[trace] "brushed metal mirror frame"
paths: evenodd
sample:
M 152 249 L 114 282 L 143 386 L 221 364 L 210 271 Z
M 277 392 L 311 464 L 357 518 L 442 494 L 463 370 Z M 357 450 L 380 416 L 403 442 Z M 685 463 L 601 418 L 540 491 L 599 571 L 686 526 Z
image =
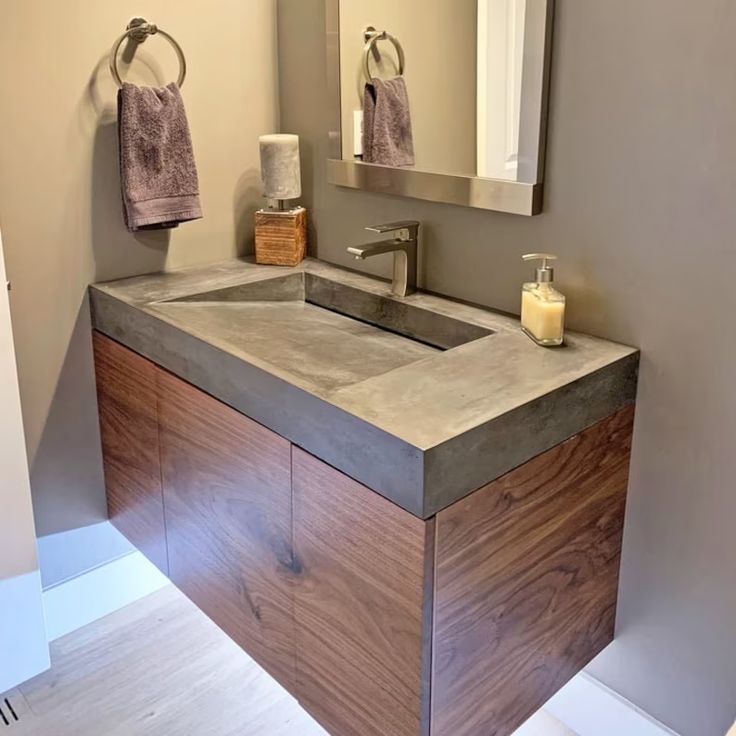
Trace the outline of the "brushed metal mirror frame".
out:
M 328 83 L 330 124 L 329 139 L 328 182 L 334 185 L 367 191 L 528 216 L 540 214 L 543 208 L 543 187 L 545 162 L 553 24 L 555 0 L 538 0 L 530 5 L 527 12 L 536 13 L 527 23 L 525 32 L 528 48 L 542 48 L 542 66 L 529 73 L 525 70 L 522 82 L 522 100 L 526 94 L 541 95 L 541 101 L 537 113 L 525 120 L 522 112 L 522 138 L 528 141 L 530 151 L 536 143 L 536 183 L 529 183 L 390 167 L 342 159 L 342 135 L 339 0 L 326 0 L 327 79 Z

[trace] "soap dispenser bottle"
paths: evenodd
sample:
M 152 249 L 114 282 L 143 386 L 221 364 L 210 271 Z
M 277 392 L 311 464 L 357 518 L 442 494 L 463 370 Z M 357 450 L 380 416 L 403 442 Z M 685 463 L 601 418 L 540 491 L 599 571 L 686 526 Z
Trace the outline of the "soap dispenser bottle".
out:
M 539 345 L 547 347 L 558 346 L 563 343 L 564 334 L 565 296 L 553 288 L 554 276 L 554 269 L 549 266 L 550 261 L 556 260 L 557 256 L 550 254 L 530 254 L 522 256 L 524 261 L 542 260 L 542 264 L 536 271 L 536 281 L 524 284 L 522 290 L 521 324 L 524 332 Z

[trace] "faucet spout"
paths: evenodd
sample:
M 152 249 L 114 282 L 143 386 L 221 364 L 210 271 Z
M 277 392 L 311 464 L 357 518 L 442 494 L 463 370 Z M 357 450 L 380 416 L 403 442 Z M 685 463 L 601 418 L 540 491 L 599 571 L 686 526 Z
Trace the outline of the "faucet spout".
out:
M 347 247 L 347 252 L 354 256 L 357 260 L 365 260 L 371 257 L 388 253 L 394 253 L 394 263 L 392 287 L 392 292 L 396 295 L 402 297 L 408 296 L 416 291 L 417 285 L 418 239 L 419 223 L 414 221 L 402 222 L 365 228 L 370 231 L 382 233 L 396 232 L 395 238 L 361 246 Z
M 362 246 L 348 247 L 347 252 L 355 256 L 356 260 L 365 260 L 370 257 L 387 253 L 396 252 L 403 248 L 406 244 L 405 241 L 395 240 L 380 241 L 382 242 L 367 244 Z

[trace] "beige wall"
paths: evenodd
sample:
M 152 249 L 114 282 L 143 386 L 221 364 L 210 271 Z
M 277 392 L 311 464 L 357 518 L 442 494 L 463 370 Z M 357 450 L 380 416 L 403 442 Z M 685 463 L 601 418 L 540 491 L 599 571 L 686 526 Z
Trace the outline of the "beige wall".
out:
M 365 80 L 363 69 L 363 30 L 371 25 L 380 30 L 387 30 L 401 42 L 406 55 L 405 78 L 409 92 L 417 169 L 458 173 L 476 172 L 477 80 L 477 0 L 376 0 L 340 0 L 341 58 L 346 63 L 341 78 L 344 140 L 343 144 L 344 158 L 353 159 L 353 111 L 362 109 Z M 387 78 L 396 74 L 396 54 L 389 42 L 380 42 L 378 46 L 385 62 L 379 65 L 371 58 L 371 71 Z
M 518 313 L 520 283 L 532 275 L 519 257 L 529 250 L 551 250 L 559 254 L 559 286 L 568 296 L 570 326 L 642 347 L 643 357 L 616 643 L 592 666 L 591 673 L 686 736 L 722 736 L 731 724 L 736 706 L 736 561 L 733 538 L 736 521 L 736 396 L 733 377 L 736 353 L 733 325 L 736 255 L 736 4 L 727 0 L 558 0 L 545 215 L 523 218 L 333 188 L 325 183 L 326 143 L 323 0 L 279 0 L 282 124 L 305 138 L 305 188 L 315 227 L 316 252 L 325 260 L 356 268 L 344 248 L 364 240 L 363 225 L 414 217 L 424 222 L 422 280 L 429 289 Z M 389 276 L 390 256 L 361 264 L 361 269 Z
M 275 5 L 274 0 L 198 0 L 142 0 L 134 4 L 88 0 L 5 0 L 0 28 L 0 211 L 9 277 L 13 283 L 12 308 L 38 533 L 46 535 L 106 518 L 85 291 L 89 282 L 223 258 L 250 248 L 252 212 L 260 202 L 257 135 L 277 128 Z M 187 56 L 190 72 L 183 90 L 199 169 L 204 219 L 168 232 L 129 235 L 122 226 L 116 151 L 116 89 L 107 68 L 107 52 L 134 14 L 144 15 L 178 38 Z M 146 41 L 126 77 L 132 81 L 163 84 L 176 78 L 176 57 L 161 37 Z

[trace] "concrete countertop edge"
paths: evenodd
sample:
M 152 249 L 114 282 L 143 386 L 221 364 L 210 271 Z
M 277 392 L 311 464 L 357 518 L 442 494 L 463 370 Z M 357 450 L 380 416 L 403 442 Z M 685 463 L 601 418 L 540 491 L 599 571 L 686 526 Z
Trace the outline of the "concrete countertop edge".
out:
M 606 366 L 537 398 L 449 440 L 426 450 L 424 457 L 424 497 L 423 518 L 428 518 L 529 461 L 591 427 L 598 422 L 636 402 L 640 354 L 636 351 Z M 454 492 L 448 494 L 442 471 L 451 466 L 461 470 L 453 473 Z M 577 410 L 574 414 L 565 411 L 571 394 L 575 394 Z M 554 425 L 551 431 L 550 417 L 554 417 Z M 496 460 L 503 457 L 502 464 Z
M 335 405 L 212 345 L 102 290 L 90 287 L 90 301 L 93 328 L 231 407 L 373 490 L 418 517 L 423 515 L 423 479 L 424 451 L 417 448 Z M 174 342 L 182 346 L 185 350 L 171 350 L 167 344 L 172 333 L 176 335 Z M 208 367 L 217 366 L 218 378 L 214 381 Z M 331 432 L 324 432 L 324 426 L 330 426 Z

